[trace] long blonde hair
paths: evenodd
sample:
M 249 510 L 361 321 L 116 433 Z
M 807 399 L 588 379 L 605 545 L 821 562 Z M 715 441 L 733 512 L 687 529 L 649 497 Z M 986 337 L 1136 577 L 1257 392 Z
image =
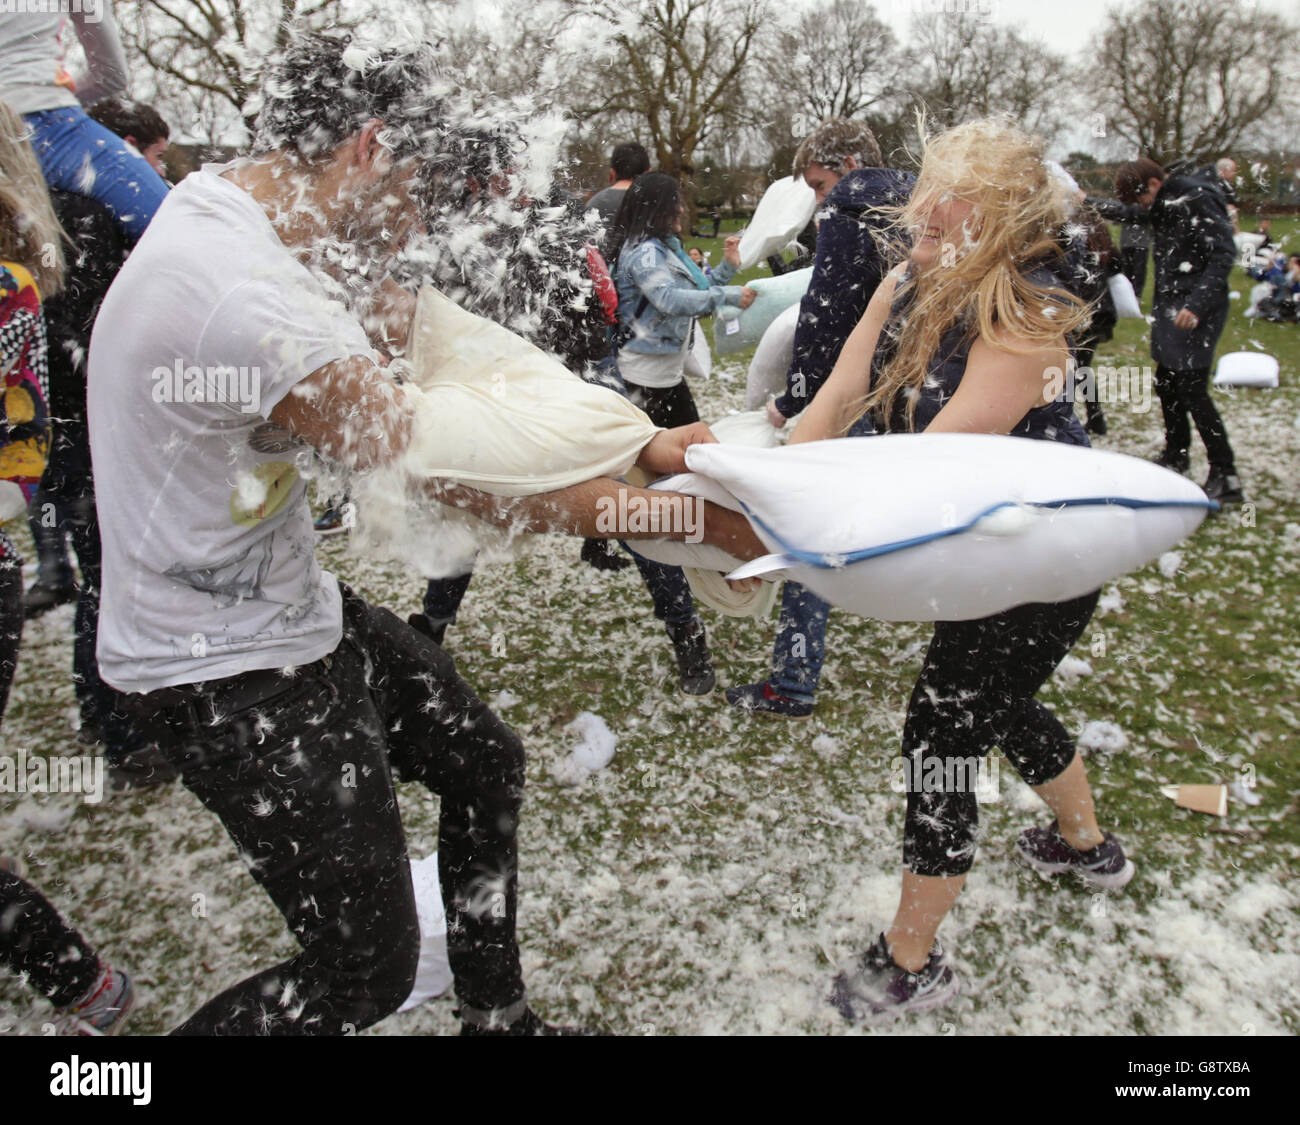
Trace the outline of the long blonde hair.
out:
M 0 251 L 0 258 L 22 264 L 32 276 L 43 300 L 62 290 L 65 265 L 62 244 L 66 236 L 55 215 L 41 170 L 29 140 L 27 126 L 6 102 L 0 101 Z
M 920 269 L 913 265 L 896 290 L 895 298 L 906 310 L 897 322 L 889 323 L 876 347 L 892 346 L 893 350 L 874 380 L 863 408 L 890 419 L 900 395 L 906 398 L 906 419 L 910 429 L 922 386 L 945 333 L 959 323 L 968 325 L 970 336 L 993 340 L 1003 349 L 1022 353 L 1053 345 L 1089 322 L 1090 306 L 1061 287 L 1030 280 L 1026 274 L 1035 266 L 1063 255 L 1059 236 L 1068 214 L 1066 193 L 1044 164 L 1044 144 L 1004 117 L 990 117 L 963 124 L 925 141 L 921 170 L 909 203 L 889 210 L 892 258 L 906 259 L 911 236 L 926 227 L 931 209 L 942 200 L 968 201 L 975 210 L 962 229 L 962 244 L 944 243 L 937 261 Z

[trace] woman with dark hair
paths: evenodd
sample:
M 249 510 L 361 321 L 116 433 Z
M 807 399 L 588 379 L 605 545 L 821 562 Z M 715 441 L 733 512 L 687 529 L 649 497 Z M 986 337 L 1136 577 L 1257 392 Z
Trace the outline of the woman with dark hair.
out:
M 687 255 L 680 241 L 683 203 L 678 182 L 664 173 L 646 173 L 629 187 L 615 219 L 606 255 L 617 285 L 620 346 L 617 365 L 633 402 L 644 410 L 656 425 L 672 427 L 699 421 L 699 415 L 682 374 L 694 318 L 715 313 L 725 304 L 747 309 L 757 295 L 751 288 L 727 285 L 739 267 L 739 237 L 726 239 L 723 264 L 708 279 Z

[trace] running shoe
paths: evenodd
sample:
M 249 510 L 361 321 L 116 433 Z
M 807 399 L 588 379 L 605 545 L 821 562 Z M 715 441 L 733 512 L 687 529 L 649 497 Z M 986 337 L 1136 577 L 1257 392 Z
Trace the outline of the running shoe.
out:
M 687 621 L 678 623 L 667 623 L 666 627 L 674 648 L 680 675 L 680 686 L 683 693 L 694 696 L 708 695 L 716 684 L 716 677 L 707 643 L 705 627 L 697 616 Z
M 60 1035 L 107 1036 L 119 1034 L 124 1028 L 135 1000 L 134 988 L 127 974 L 102 962 L 100 976 L 87 998 L 72 1007 L 62 1010 L 55 1026 Z
M 79 589 L 75 584 L 56 587 L 48 586 L 38 581 L 28 588 L 23 597 L 24 617 L 29 620 L 38 617 L 60 605 L 75 601 L 79 595 Z
M 1135 875 L 1135 865 L 1127 859 L 1118 841 L 1110 834 L 1105 834 L 1102 843 L 1087 851 L 1078 851 L 1068 844 L 1060 832 L 1058 822 L 1054 820 L 1050 826 L 1029 828 L 1020 834 L 1017 844 L 1019 853 L 1030 866 L 1041 873 L 1051 875 L 1073 872 L 1089 885 L 1105 889 L 1117 889 L 1126 885 Z
M 1228 504 L 1244 504 L 1245 498 L 1239 477 L 1234 474 L 1228 474 L 1212 471 L 1209 475 L 1203 489 L 1209 499 L 1216 501 L 1221 505 Z
M 888 947 L 886 936 L 882 933 L 874 944 L 849 967 L 835 976 L 829 1000 L 845 1019 L 852 1021 L 901 1016 L 909 1012 L 924 1011 L 944 1004 L 960 992 L 959 979 L 952 967 L 944 961 L 941 946 L 936 943 L 926 964 L 916 972 L 906 970 L 894 961 Z
M 813 703 L 791 699 L 777 693 L 768 682 L 726 688 L 724 694 L 727 702 L 743 711 L 775 717 L 795 719 L 806 719 L 812 716 Z

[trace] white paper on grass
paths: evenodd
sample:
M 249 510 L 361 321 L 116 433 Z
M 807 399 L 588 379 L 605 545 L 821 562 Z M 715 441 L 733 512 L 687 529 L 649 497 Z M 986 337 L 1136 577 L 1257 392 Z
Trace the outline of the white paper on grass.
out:
M 428 857 L 411 863 L 411 872 L 420 932 L 420 949 L 415 980 L 410 994 L 398 1011 L 406 1011 L 444 993 L 454 982 L 448 956 L 446 938 L 447 926 L 437 867 L 437 852 Z
M 764 407 L 769 397 L 783 393 L 786 387 L 786 376 L 793 358 L 794 337 L 802 304 L 796 302 L 776 317 L 763 334 L 748 368 L 745 406 L 747 410 L 756 410 Z
M 694 482 L 673 478 L 674 489 L 721 488 L 741 503 L 760 537 L 776 555 L 744 569 L 768 578 L 792 577 L 838 608 L 881 620 L 963 620 L 987 616 L 1024 603 L 1065 601 L 1086 594 L 1114 578 L 1153 561 L 1197 528 L 1211 505 L 1200 488 L 1182 476 L 1137 458 L 1053 442 L 995 435 L 923 434 L 848 438 L 767 449 L 721 444 L 691 446 L 686 455 Z M 821 567 L 791 552 L 805 552 L 836 565 Z M 848 563 L 845 556 L 872 549 L 877 556 Z M 1098 501 L 1062 507 L 1063 501 Z
M 467 572 L 479 552 L 490 558 L 512 557 L 514 539 L 507 533 L 451 507 L 434 502 L 424 492 L 425 483 L 438 478 L 502 496 L 536 495 L 599 477 L 623 475 L 658 429 L 643 412 L 612 390 L 584 382 L 555 359 L 504 328 L 465 311 L 427 286 L 420 293 L 412 333 L 410 360 L 416 421 L 409 447 L 391 467 L 356 477 L 351 490 L 358 514 L 357 535 L 360 548 L 409 565 L 425 577 L 446 577 Z
M 1107 284 L 1118 318 L 1123 319 L 1144 319 L 1137 295 L 1129 278 L 1121 273 L 1108 277 Z
M 738 311 L 734 305 L 724 308 L 715 319 L 714 348 L 718 355 L 726 355 L 755 346 L 778 316 L 793 306 L 797 307 L 806 292 L 812 276 L 812 266 L 807 268 L 768 278 L 759 278 L 747 283 L 758 294 L 748 309 Z
M 1233 352 L 1221 356 L 1218 362 L 1214 379 L 1214 386 L 1236 386 L 1266 388 L 1276 388 L 1279 384 L 1279 362 L 1276 357 L 1260 352 Z
M 815 213 L 817 205 L 816 194 L 801 177 L 787 177 L 773 183 L 765 192 L 742 236 L 739 246 L 740 266 L 742 270 L 748 269 L 784 247 L 804 229 Z

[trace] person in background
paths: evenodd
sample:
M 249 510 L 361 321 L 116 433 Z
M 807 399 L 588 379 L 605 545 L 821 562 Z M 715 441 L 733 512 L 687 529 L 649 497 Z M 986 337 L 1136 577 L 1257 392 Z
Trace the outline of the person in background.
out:
M 701 249 L 697 247 L 691 247 L 688 252 L 691 259 L 700 270 L 706 278 L 712 278 L 713 271 Z
M 624 142 L 615 147 L 611 155 L 608 176 L 609 186 L 597 192 L 587 201 L 586 208 L 597 213 L 607 237 L 610 232 L 626 191 L 637 177 L 647 172 L 650 167 L 649 155 L 643 146 L 635 142 Z
M 1237 254 L 1222 188 L 1201 170 L 1167 170 L 1146 157 L 1120 166 L 1114 180 L 1119 201 L 1087 199 L 1103 217 L 1114 221 L 1146 223 L 1153 232 L 1156 273 L 1150 348 L 1157 365 L 1156 384 L 1164 418 L 1165 446 L 1156 463 L 1183 473 L 1190 467 L 1191 417 L 1205 444 L 1210 471 L 1204 487 L 1208 498 L 1224 503 L 1240 503 L 1245 499 L 1226 428 L 1210 394 L 1209 377 L 1215 350 L 1229 313 L 1228 279 Z
M 167 172 L 163 158 L 170 142 L 170 126 L 150 104 L 110 97 L 97 102 L 89 108 L 88 113 L 91 118 L 122 138 L 139 152 L 160 177 L 167 179 Z
M 707 279 L 683 249 L 680 238 L 684 207 L 678 180 L 658 172 L 641 175 L 628 190 L 617 214 L 607 256 L 617 287 L 620 346 L 616 361 L 630 398 L 657 426 L 676 427 L 700 421 L 698 411 L 683 373 L 694 318 L 715 313 L 725 304 L 747 309 L 757 295 L 752 288 L 726 285 L 739 269 L 739 237 L 726 239 L 723 264 Z M 677 605 L 665 614 L 665 624 L 677 654 L 683 689 L 691 694 L 706 694 L 716 684 L 705 631 L 680 572 L 668 567 L 679 575 Z
M 44 468 L 50 441 L 46 368 L 47 345 L 41 307 L 42 296 L 57 295 L 63 283 L 62 237 L 22 120 L 0 101 L 0 372 L 0 523 L 22 516 Z M 101 959 L 34 886 L 25 880 L 21 861 L 0 856 L 0 964 L 21 975 L 60 1011 L 54 1027 L 65 1034 L 104 1035 L 122 1030 L 135 997 L 130 978 Z M 16 669 L 23 622 L 21 560 L 11 540 L 0 529 L 0 724 Z
M 0 12 L 0 97 L 22 116 L 31 132 L 31 141 L 49 188 L 72 192 L 85 192 L 110 209 L 132 244 L 138 240 L 168 192 L 168 186 L 141 153 L 92 118 L 82 109 L 106 97 L 124 94 L 128 85 L 126 61 L 109 5 L 66 14 L 50 3 L 44 11 Z M 87 58 L 87 74 L 75 79 L 63 67 L 64 49 L 69 26 L 73 27 Z
M 1216 161 L 1213 167 L 1214 175 L 1223 194 L 1234 234 L 1238 231 L 1238 210 L 1235 183 L 1238 173 L 1238 167 L 1235 161 L 1229 157 L 1223 157 Z
M 861 318 L 887 269 L 884 244 L 890 224 L 889 208 L 905 204 L 916 178 L 910 173 L 883 168 L 879 146 L 868 125 L 834 117 L 820 124 L 796 151 L 792 171 L 813 189 L 820 205 L 812 279 L 800 307 L 785 392 L 767 405 L 768 422 L 779 429 L 806 407 L 828 379 L 846 339 Z M 764 682 L 727 688 L 724 697 L 732 706 L 770 716 L 799 719 L 811 717 L 824 659 L 829 605 L 798 583 L 788 580 L 783 587 L 781 609 L 772 658 L 772 675 Z
M 121 228 L 112 229 L 113 213 L 90 196 L 54 189 L 49 193 L 58 220 L 72 240 L 75 252 L 63 292 L 45 305 L 50 344 L 51 412 L 56 421 L 50 464 L 31 506 L 29 525 L 37 553 L 37 576 L 24 598 L 26 616 L 31 619 L 80 596 L 67 546 L 70 536 L 85 578 L 86 566 L 98 569 L 98 540 L 85 420 L 85 357 L 97 307 L 130 246 Z M 89 115 L 132 145 L 162 175 L 161 153 L 166 149 L 170 129 L 157 111 L 147 104 L 106 97 L 90 108 Z M 99 682 L 93 663 L 94 612 L 89 602 L 78 607 L 78 637 L 87 628 L 93 637 L 79 674 L 78 684 Z

